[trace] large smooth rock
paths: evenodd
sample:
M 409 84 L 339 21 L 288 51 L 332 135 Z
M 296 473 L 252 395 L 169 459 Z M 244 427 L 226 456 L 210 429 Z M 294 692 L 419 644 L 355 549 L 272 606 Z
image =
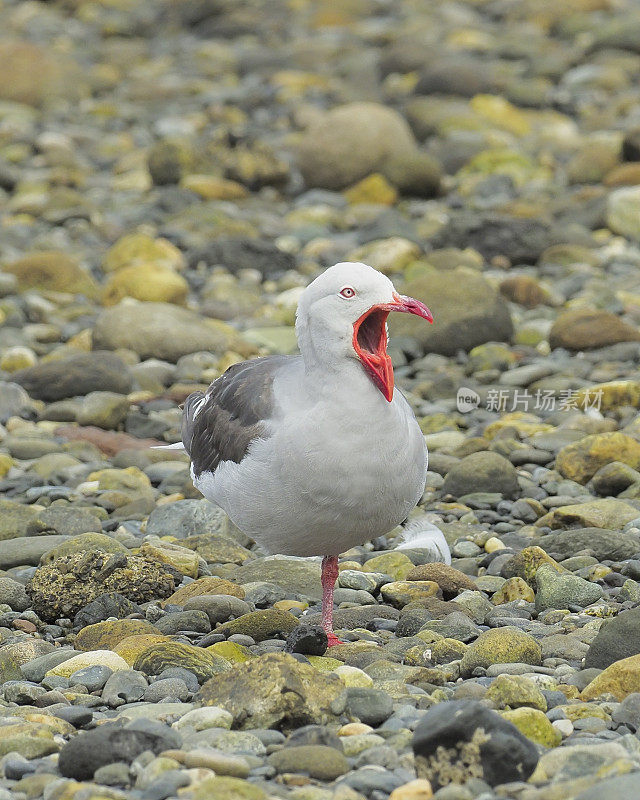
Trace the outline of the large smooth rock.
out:
M 65 358 L 44 363 L 13 373 L 12 380 L 22 386 L 32 398 L 51 402 L 80 395 L 84 395 L 94 391 L 108 391 L 126 394 L 131 390 L 132 380 L 129 372 L 123 361 L 115 354 L 107 352 L 100 352 L 98 347 L 95 353 L 82 353 Z
M 338 721 L 330 705 L 344 691 L 344 683 L 336 676 L 318 671 L 309 665 L 300 663 L 292 655 L 271 653 L 235 666 L 231 672 L 221 674 L 206 682 L 201 690 L 201 699 L 205 705 L 222 707 L 234 716 L 234 727 L 244 730 L 255 728 L 278 728 L 288 731 L 307 724 L 326 724 Z
M 298 147 L 298 164 L 308 186 L 339 190 L 374 172 L 381 172 L 384 162 L 391 156 L 415 151 L 416 142 L 406 121 L 394 110 L 375 103 L 359 102 L 340 106 L 325 113 L 306 131 Z
M 222 510 L 206 500 L 186 499 L 157 506 L 151 513 L 147 522 L 146 531 L 148 535 L 163 536 L 170 536 L 182 539 L 192 536 L 213 533 L 221 533 L 225 528 L 226 515 Z
M 116 723 L 107 723 L 93 730 L 81 733 L 69 741 L 60 751 L 58 767 L 64 777 L 86 780 L 91 779 L 98 768 L 116 762 L 131 763 L 141 752 L 150 751 L 157 754 L 164 750 L 180 748 L 181 738 L 179 734 L 166 725 L 148 720 L 142 720 L 123 727 Z
M 481 451 L 466 456 L 450 470 L 445 477 L 442 489 L 444 493 L 458 497 L 475 492 L 498 492 L 506 497 L 512 498 L 519 493 L 519 487 L 516 468 L 507 459 L 497 453 L 490 451 Z
M 81 267 L 76 260 L 63 252 L 53 251 L 42 251 L 27 255 L 18 260 L 3 266 L 3 271 L 16 275 L 20 291 L 35 289 L 84 294 L 92 297 L 97 294 L 97 285 L 89 272 Z
M 517 628 L 509 626 L 490 629 L 484 632 L 466 649 L 460 665 L 461 674 L 467 677 L 471 676 L 476 667 L 486 668 L 496 663 L 514 663 L 518 662 L 536 665 L 541 663 L 541 648 L 539 644 L 532 636 Z
M 37 566 L 43 555 L 53 548 L 62 544 L 69 540 L 69 536 L 57 535 L 55 536 L 45 536 L 27 537 L 21 536 L 2 542 L 0 549 L 0 569 L 7 570 L 17 566 L 26 565 Z
M 152 645 L 138 656 L 134 664 L 134 669 L 150 675 L 158 675 L 167 669 L 174 667 L 181 667 L 194 673 L 198 679 L 202 683 L 230 669 L 229 662 L 215 653 L 206 649 L 179 642 L 161 642 Z
M 525 781 L 533 771 L 538 761 L 537 747 L 513 725 L 478 701 L 452 701 L 438 704 L 429 709 L 415 729 L 413 744 L 418 776 L 430 780 L 435 789 L 450 782 L 463 783 L 473 777 L 480 778 L 492 786 L 513 781 Z
M 389 318 L 391 336 L 408 336 L 416 339 L 426 352 L 453 355 L 459 350 L 469 351 L 474 347 L 489 341 L 509 341 L 514 331 L 507 304 L 499 292 L 478 272 L 464 267 L 459 267 L 449 271 L 428 270 L 405 283 L 402 288 L 403 293 L 425 302 L 434 316 L 433 326 L 406 315 L 394 314 Z
M 183 355 L 205 350 L 221 355 L 230 349 L 244 355 L 249 355 L 251 350 L 233 328 L 217 320 L 206 319 L 191 311 L 168 303 L 140 302 L 129 300 L 103 311 L 98 317 L 93 330 L 93 346 L 97 349 L 114 350 L 120 348 L 131 349 L 144 359 L 155 358 L 175 363 Z
M 613 232 L 636 239 L 640 239 L 640 186 L 630 186 L 617 189 L 609 194 L 607 205 L 607 224 Z
M 554 528 L 589 527 L 619 530 L 639 516 L 638 509 L 628 503 L 608 497 L 584 503 L 572 504 L 556 508 L 536 521 L 536 526 L 542 526 Z
M 558 316 L 551 329 L 549 337 L 549 343 L 552 348 L 562 347 L 567 349 L 576 351 L 601 347 L 621 342 L 640 340 L 640 330 L 626 323 L 616 315 L 600 309 L 578 308 L 565 311 Z
M 583 607 L 587 606 L 602 598 L 603 590 L 598 584 L 590 582 L 576 575 L 559 573 L 552 567 L 548 565 L 542 565 L 536 574 L 536 580 L 537 588 L 535 601 L 537 610 L 541 611 L 551 608 L 560 609 L 567 608 L 571 605 L 577 605 Z
M 614 662 L 589 683 L 580 696 L 585 700 L 593 700 L 603 695 L 612 694 L 619 703 L 630 694 L 636 692 L 640 683 L 640 655 L 638 654 Z
M 599 528 L 580 528 L 573 530 L 566 530 L 540 537 L 540 544 L 544 549 L 564 557 L 569 557 L 581 550 L 592 550 L 599 561 L 610 559 L 616 561 L 628 559 L 640 552 L 640 537 L 631 533 Z
M 5 65 L 0 81 L 0 100 L 36 106 L 44 106 L 63 98 L 67 102 L 76 100 L 88 94 L 86 74 L 72 58 L 63 51 L 29 42 L 23 37 L 19 40 L 4 38 L 0 45 L 0 63 Z M 18 27 L 7 25 L 4 35 L 13 27 L 16 31 Z
M 640 653 L 640 606 L 623 612 L 611 619 L 604 621 L 590 647 L 585 658 L 584 668 L 594 668 L 605 669 L 615 662 Z
M 264 581 L 273 583 L 289 591 L 314 599 L 320 599 L 322 594 L 320 579 L 320 560 L 276 555 L 245 564 L 234 571 L 233 578 L 236 583 L 243 584 L 259 581 Z

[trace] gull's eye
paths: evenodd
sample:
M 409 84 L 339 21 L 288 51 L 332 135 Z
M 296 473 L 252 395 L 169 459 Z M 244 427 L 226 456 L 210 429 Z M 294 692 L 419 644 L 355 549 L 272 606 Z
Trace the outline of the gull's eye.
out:
M 343 297 L 350 299 L 354 297 L 356 293 L 354 289 L 351 287 L 346 287 L 341 290 L 339 294 Z

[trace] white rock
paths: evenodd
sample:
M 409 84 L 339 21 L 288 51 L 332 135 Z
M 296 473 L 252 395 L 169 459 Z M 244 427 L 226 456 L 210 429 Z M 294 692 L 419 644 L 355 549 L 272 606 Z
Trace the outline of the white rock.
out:
M 75 672 L 84 668 L 98 665 L 107 667 L 113 671 L 126 670 L 131 669 L 130 665 L 119 655 L 109 650 L 96 650 L 81 653 L 58 665 L 49 670 L 46 674 L 48 676 L 56 676 L 69 677 Z
M 233 721 L 233 716 L 227 711 L 219 707 L 213 706 L 208 707 L 198 708 L 185 714 L 173 723 L 172 727 L 179 729 L 186 728 L 192 728 L 199 731 L 211 728 L 219 728 L 230 729 Z

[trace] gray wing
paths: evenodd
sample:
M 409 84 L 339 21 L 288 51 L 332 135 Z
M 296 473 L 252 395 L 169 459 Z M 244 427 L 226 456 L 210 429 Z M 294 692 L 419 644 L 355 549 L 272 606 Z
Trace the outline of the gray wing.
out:
M 274 403 L 272 390 L 275 373 L 295 356 L 268 356 L 233 365 L 221 376 L 212 383 L 206 392 L 196 392 L 189 395 L 185 403 L 182 419 L 182 441 L 191 458 L 194 474 L 197 478 L 202 472 L 215 470 L 219 463 L 225 461 L 241 462 L 253 439 L 267 435 L 264 421 L 272 416 Z

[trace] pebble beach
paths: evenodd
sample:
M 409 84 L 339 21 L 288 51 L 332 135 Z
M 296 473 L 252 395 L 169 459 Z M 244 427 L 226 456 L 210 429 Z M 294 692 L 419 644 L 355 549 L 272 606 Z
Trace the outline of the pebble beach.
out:
M 0 800 L 591 800 L 640 798 L 640 5 L 633 0 L 54 0 L 0 0 Z M 401 527 L 340 555 L 334 626 L 343 643 L 328 649 L 320 623 L 320 560 L 267 555 L 193 487 L 186 452 L 152 447 L 180 442 L 181 404 L 239 360 L 296 350 L 295 312 L 300 293 L 324 268 L 341 261 L 363 261 L 390 276 L 398 290 L 428 304 L 436 324 L 399 316 L 388 321 L 396 382 L 416 413 L 430 452 L 426 489 L 407 527 L 437 525 L 451 550 L 450 566 L 424 548 L 407 546 Z

